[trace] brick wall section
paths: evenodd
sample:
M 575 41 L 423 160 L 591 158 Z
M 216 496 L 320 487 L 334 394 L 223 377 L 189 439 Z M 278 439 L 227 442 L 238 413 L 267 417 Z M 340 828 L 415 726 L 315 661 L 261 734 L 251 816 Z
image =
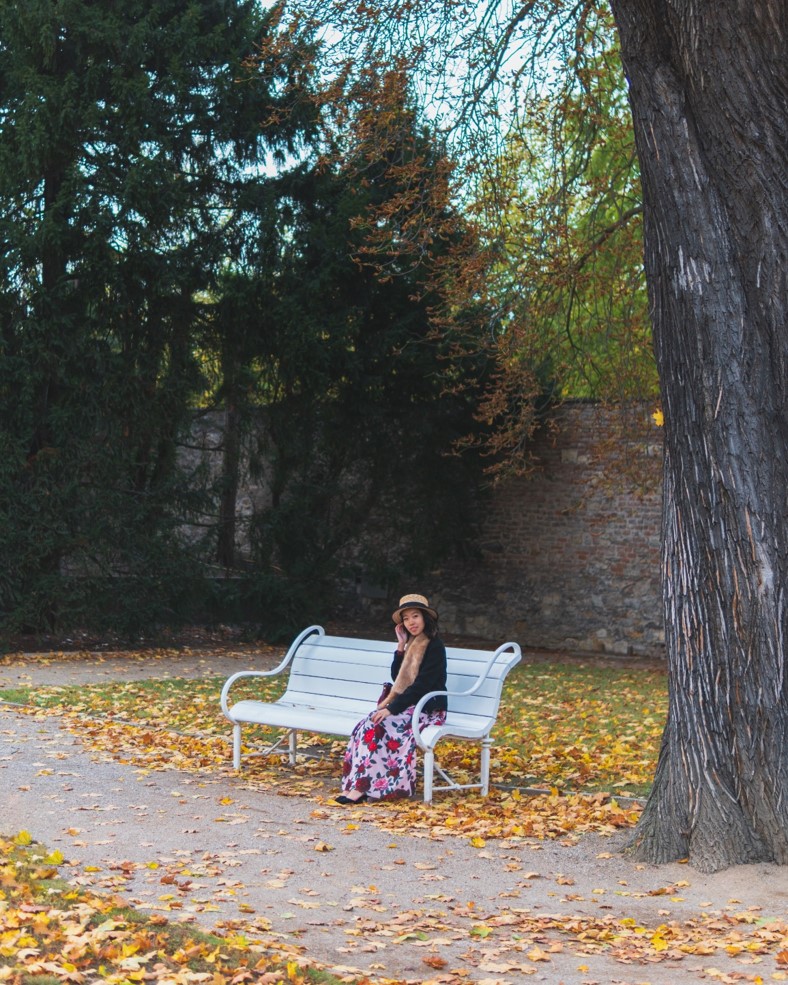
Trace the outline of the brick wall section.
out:
M 543 429 L 536 437 L 535 452 L 539 469 L 532 476 L 508 480 L 497 487 L 486 509 L 480 541 L 480 564 L 454 565 L 435 573 L 432 594 L 441 610 L 441 622 L 446 630 L 496 640 L 512 638 L 529 647 L 643 656 L 663 656 L 664 642 L 660 581 L 661 469 L 661 435 L 656 427 L 627 448 L 628 459 L 640 479 L 650 479 L 645 491 L 634 486 L 611 461 L 611 452 L 623 448 L 616 429 L 621 425 L 621 415 L 588 402 L 566 403 L 556 414 L 556 429 Z

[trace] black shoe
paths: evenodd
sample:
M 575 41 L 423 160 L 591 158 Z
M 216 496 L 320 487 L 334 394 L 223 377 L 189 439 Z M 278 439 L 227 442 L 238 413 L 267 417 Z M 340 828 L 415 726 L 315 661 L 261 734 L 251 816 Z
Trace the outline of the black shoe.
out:
M 344 795 L 338 795 L 332 799 L 337 803 L 343 805 L 351 805 L 360 804 L 366 801 L 369 797 L 365 794 L 362 794 L 358 799 L 352 799 Z

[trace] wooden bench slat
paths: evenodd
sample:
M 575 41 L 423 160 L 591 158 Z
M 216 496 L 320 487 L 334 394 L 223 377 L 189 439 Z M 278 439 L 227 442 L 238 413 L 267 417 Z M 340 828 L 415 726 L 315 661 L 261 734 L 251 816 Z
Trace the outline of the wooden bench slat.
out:
M 310 643 L 303 645 L 303 652 L 299 654 L 298 668 L 308 670 L 319 677 L 333 676 L 355 680 L 362 679 L 381 682 L 389 678 L 390 668 L 395 649 L 388 643 L 388 649 L 364 654 L 359 647 L 344 653 L 337 647 L 325 647 Z M 493 652 L 477 651 L 472 659 L 469 651 L 461 651 L 465 655 L 458 660 L 454 648 L 447 648 L 447 661 L 451 669 L 450 673 L 466 676 L 475 680 L 486 669 Z M 501 667 L 494 667 L 488 676 L 494 681 L 509 672 Z
M 388 663 L 385 667 L 372 668 L 364 664 L 343 663 L 331 660 L 319 662 L 310 657 L 305 661 L 300 661 L 292 667 L 291 674 L 322 680 L 333 678 L 337 680 L 362 681 L 368 683 L 377 683 L 380 689 L 384 681 L 390 680 L 389 667 Z
M 319 682 L 316 678 L 306 677 L 299 675 L 292 678 L 283 696 L 288 700 L 321 701 L 325 703 L 332 703 L 344 699 L 351 700 L 355 703 L 362 704 L 369 710 L 370 704 L 374 706 L 381 690 L 381 684 L 375 683 L 324 680 L 322 688 L 318 686 Z
M 395 646 L 389 642 L 378 643 L 375 649 L 357 645 L 365 641 L 351 640 L 356 646 L 345 648 L 339 645 L 342 641 L 337 638 L 324 638 L 302 644 L 300 657 L 304 662 L 312 658 L 319 663 L 331 661 L 340 664 L 346 663 L 355 666 L 381 667 L 388 671 L 394 656 Z M 487 665 L 494 652 L 463 649 L 447 647 L 447 658 L 452 667 L 477 677 Z M 497 676 L 501 672 L 500 668 L 493 668 L 492 676 Z M 332 645 L 327 645 L 323 640 L 328 640 Z
M 335 638 L 324 638 L 305 642 L 301 647 L 301 658 L 305 660 L 312 658 L 318 661 L 331 660 L 341 663 L 389 667 L 394 656 L 395 646 L 391 642 L 380 643 L 374 648 L 360 646 L 344 647 L 339 645 L 341 641 Z M 494 652 L 446 647 L 447 658 L 455 667 L 461 667 L 469 673 L 478 674 L 488 663 Z M 364 641 L 352 640 L 356 644 Z M 327 639 L 332 645 L 326 644 Z
M 327 636 L 312 636 L 305 645 L 320 650 L 329 650 L 334 649 L 340 654 L 349 654 L 357 651 L 373 654 L 385 654 L 390 657 L 396 648 L 394 641 L 367 640 L 358 638 L 346 638 Z
M 254 701 L 242 701 L 233 706 L 233 711 L 246 722 L 287 729 L 291 728 L 349 736 L 359 719 L 358 713 L 354 710 L 344 713 L 336 709 L 331 710 L 294 705 L 284 702 L 265 705 Z

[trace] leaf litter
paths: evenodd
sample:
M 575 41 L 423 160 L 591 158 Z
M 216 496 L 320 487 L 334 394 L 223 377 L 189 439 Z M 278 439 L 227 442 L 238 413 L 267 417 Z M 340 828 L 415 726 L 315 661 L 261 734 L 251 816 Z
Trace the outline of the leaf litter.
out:
M 644 788 L 652 775 L 664 716 L 664 686 L 658 675 L 622 674 L 616 686 L 590 687 L 588 675 L 542 670 L 503 699 L 492 774 L 510 789 L 494 789 L 489 797 L 444 795 L 430 808 L 415 800 L 381 805 L 373 811 L 353 811 L 344 833 L 350 834 L 362 823 L 381 824 L 392 838 L 399 833 L 438 840 L 461 838 L 482 854 L 489 842 L 512 851 L 511 871 L 522 869 L 520 852 L 547 838 L 570 843 L 587 831 L 607 835 L 636 824 L 642 805 L 625 792 Z M 509 904 L 491 912 L 441 893 L 426 894 L 425 901 L 436 904 L 377 920 L 372 917 L 383 908 L 377 895 L 364 892 L 350 904 L 371 914 L 348 928 L 345 954 L 374 953 L 401 942 L 425 949 L 423 973 L 446 985 L 468 981 L 468 968 L 452 968 L 440 949 L 465 944 L 464 963 L 496 982 L 519 980 L 564 951 L 581 957 L 604 954 L 626 965 L 681 961 L 689 956 L 735 958 L 742 971 L 705 966 L 703 976 L 722 982 L 788 980 L 788 923 L 751 911 L 705 911 L 689 920 L 670 920 L 654 925 L 634 916 L 545 914 Z M 0 892 L 0 981 L 21 982 L 31 975 L 50 974 L 63 981 L 138 982 L 299 982 L 308 980 L 299 949 L 272 934 L 270 922 L 239 902 L 240 920 L 226 922 L 230 937 L 215 940 L 195 932 L 194 943 L 176 948 L 161 943 L 162 917 L 127 910 L 126 921 L 104 916 L 123 904 L 88 887 L 91 876 L 72 878 L 63 892 L 31 903 L 44 880 L 49 884 L 64 861 L 55 854 L 34 855 L 22 866 L 18 853 L 33 850 L 22 836 L 0 839 L 2 882 Z M 39 688 L 23 710 L 30 715 L 57 715 L 66 728 L 97 753 L 144 770 L 173 770 L 230 777 L 227 723 L 218 711 L 219 677 L 194 681 L 140 682 L 81 688 Z M 279 759 L 248 759 L 243 778 L 247 787 L 314 799 L 319 820 L 328 782 L 334 784 L 344 743 L 319 735 L 311 743 L 320 758 L 290 769 Z M 188 898 L 196 908 L 219 908 L 201 896 L 200 867 L 190 858 L 170 860 L 159 875 L 162 890 L 156 905 L 177 912 Z M 442 760 L 461 781 L 470 775 L 469 747 L 457 742 Z M 227 796 L 218 805 L 217 824 L 244 824 L 248 819 Z M 130 873 L 130 862 L 101 877 L 104 889 L 120 886 Z M 268 885 L 286 888 L 293 872 L 272 873 Z M 306 912 L 319 905 L 297 895 L 288 904 Z M 335 965 L 342 981 L 356 981 L 357 969 Z M 426 880 L 440 879 L 431 866 L 416 863 Z M 313 840 L 312 851 L 332 852 L 329 841 Z M 265 729 L 247 739 L 250 747 L 266 741 Z M 668 886 L 663 894 L 678 901 L 681 886 Z M 522 885 L 542 876 L 523 868 Z M 757 971 L 743 970 L 768 958 L 771 964 Z M 528 783 L 543 783 L 546 792 L 534 793 Z M 558 877 L 557 885 L 572 887 L 571 877 Z M 223 889 L 232 895 L 238 887 L 226 879 Z M 608 789 L 577 790 L 607 783 Z M 582 898 L 567 892 L 564 901 Z M 306 886 L 303 895 L 320 894 Z

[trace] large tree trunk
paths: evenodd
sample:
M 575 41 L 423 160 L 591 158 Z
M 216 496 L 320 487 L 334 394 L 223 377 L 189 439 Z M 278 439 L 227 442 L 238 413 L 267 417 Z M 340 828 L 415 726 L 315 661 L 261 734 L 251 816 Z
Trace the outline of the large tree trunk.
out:
M 788 586 L 788 423 L 785 400 L 788 386 L 786 132 L 788 112 L 786 0 L 611 0 L 620 33 L 643 178 L 646 265 L 665 418 L 665 449 L 663 582 L 669 676 L 669 711 L 653 790 L 630 848 L 639 858 L 657 863 L 682 858 L 705 872 L 759 859 L 788 863 L 788 696 L 786 590 Z

